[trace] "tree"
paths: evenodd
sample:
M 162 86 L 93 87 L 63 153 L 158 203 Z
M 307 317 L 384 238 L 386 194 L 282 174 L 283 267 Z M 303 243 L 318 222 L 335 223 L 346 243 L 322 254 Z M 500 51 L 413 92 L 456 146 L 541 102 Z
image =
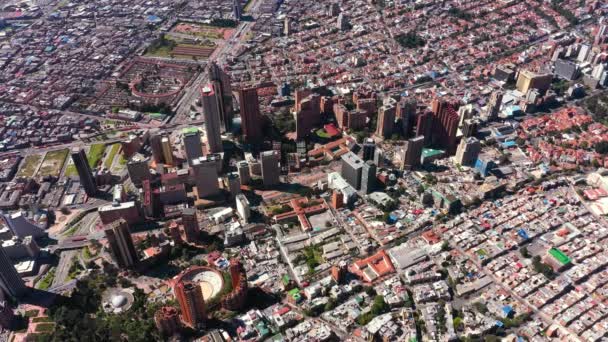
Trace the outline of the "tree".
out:
M 597 143 L 596 143 L 594 147 L 595 151 L 600 154 L 607 154 L 608 152 L 608 141 L 601 141 Z
M 521 255 L 525 258 L 529 258 L 532 256 L 529 253 L 529 252 L 526 246 L 524 246 L 520 248 L 520 251 L 519 249 Z

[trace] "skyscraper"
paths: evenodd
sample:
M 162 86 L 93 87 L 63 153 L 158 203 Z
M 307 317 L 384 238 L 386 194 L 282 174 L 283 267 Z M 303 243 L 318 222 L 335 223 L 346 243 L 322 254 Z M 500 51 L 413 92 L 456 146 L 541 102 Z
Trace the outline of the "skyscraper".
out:
M 375 149 L 376 148 L 374 140 L 370 138 L 366 139 L 363 144 L 363 160 L 365 161 L 372 160 L 374 159 L 374 155 Z
M 437 98 L 432 101 L 433 121 L 433 125 L 431 142 L 439 147 L 444 148 L 449 155 L 454 155 L 457 143 L 457 131 L 459 120 L 459 116 L 457 112 L 458 107 L 459 107 L 457 103 L 451 103 Z
M 240 21 L 242 17 L 242 8 L 241 1 L 239 0 L 233 0 L 233 14 L 234 18 L 236 21 Z
M 300 140 L 306 137 L 310 134 L 312 129 L 316 127 L 321 123 L 320 102 L 321 97 L 317 94 L 311 94 L 309 89 L 301 90 L 296 92 L 296 101 L 295 105 L 296 115 L 296 139 Z
M 502 91 L 498 90 L 492 93 L 488 103 L 487 105 L 486 114 L 487 120 L 496 120 L 498 117 L 501 107 L 504 94 Z
M 412 123 L 416 114 L 417 108 L 417 102 L 415 98 L 407 98 L 403 97 L 398 103 L 396 113 L 396 117 L 399 123 L 399 129 L 401 134 L 404 138 L 408 138 L 410 136 Z
M 202 88 L 201 99 L 201 103 L 203 111 L 204 123 L 206 130 L 208 153 L 218 153 L 223 151 L 221 136 L 221 127 L 220 108 L 221 98 L 219 93 L 217 93 L 217 87 L 213 84 L 208 84 Z
M 164 162 L 163 156 L 162 143 L 161 144 L 162 137 L 158 134 L 153 134 L 150 138 L 150 146 L 151 148 L 154 161 L 158 164 Z
M 390 104 L 385 104 L 379 109 L 376 133 L 376 136 L 383 138 L 389 138 L 393 134 L 396 111 L 395 105 Z
M 361 193 L 368 194 L 374 191 L 376 186 L 376 174 L 377 168 L 373 161 L 369 160 L 364 163 L 362 168 L 361 185 Z
M 192 160 L 203 156 L 201 139 L 199 130 L 196 128 L 188 128 L 183 130 L 183 143 L 186 156 L 188 163 L 191 164 Z
M 178 332 L 180 328 L 179 317 L 178 311 L 175 307 L 171 306 L 164 306 L 155 312 L 154 319 L 157 328 L 162 335 L 167 336 L 171 336 Z
M 424 145 L 428 145 L 431 139 L 431 134 L 433 127 L 433 116 L 431 112 L 426 112 L 419 115 L 417 119 L 416 132 L 416 136 L 424 136 Z
M 118 265 L 122 268 L 128 268 L 132 267 L 138 263 L 139 259 L 133 243 L 132 236 L 131 236 L 127 222 L 121 218 L 107 225 L 104 231 L 109 243 L 111 252 Z
M 173 151 L 171 143 L 169 137 L 162 137 L 161 140 L 161 144 L 163 155 L 164 163 L 171 165 L 173 165 L 174 164 Z
M 424 146 L 424 140 L 425 140 L 424 136 L 418 136 L 407 141 L 403 151 L 403 169 L 410 169 L 419 165 L 421 160 L 422 151 Z
M 242 193 L 235 196 L 237 212 L 241 218 L 241 219 L 247 223 L 250 217 L 250 204 L 247 198 Z
M 136 154 L 131 157 L 127 164 L 127 170 L 130 178 L 133 184 L 137 186 L 141 186 L 143 180 L 150 179 L 151 175 L 149 168 L 149 158 L 144 157 L 140 154 Z
M 276 151 L 265 151 L 260 154 L 261 165 L 263 182 L 264 186 L 270 186 L 279 184 L 280 180 L 279 178 L 280 174 L 279 161 L 279 153 Z
M 233 117 L 233 111 L 232 92 L 230 76 L 216 63 L 212 61 L 209 65 L 208 72 L 210 83 L 214 85 L 214 92 L 216 93 L 218 104 L 218 108 L 221 130 L 220 132 L 226 131 L 230 131 Z
M 244 88 L 239 91 L 239 99 L 241 122 L 242 131 L 245 142 L 252 144 L 258 144 L 263 140 L 261 127 L 262 127 L 259 102 L 256 88 Z
M 198 196 L 199 198 L 203 198 L 213 196 L 219 193 L 217 162 L 216 157 L 210 154 L 209 156 L 197 158 L 192 161 L 192 166 L 194 177 L 194 181 L 196 185 Z
M 240 179 L 241 185 L 245 185 L 248 184 L 251 178 L 250 174 L 249 165 L 246 161 L 241 161 L 237 163 L 237 170 Z
M 201 327 L 206 317 L 205 303 L 201 286 L 189 281 L 180 281 L 175 286 L 173 290 L 181 309 L 182 317 L 182 321 L 187 325 L 194 328 Z
M 224 177 L 225 189 L 229 191 L 232 198 L 237 195 L 241 193 L 241 183 L 240 178 L 238 172 L 232 172 L 230 173 L 229 173 Z
M 93 196 L 97 193 L 97 189 L 94 178 L 85 153 L 84 149 L 78 148 L 76 147 L 72 149 L 71 154 L 72 159 L 80 179 L 80 182 L 88 196 Z
M 473 137 L 468 137 L 470 138 L 462 139 L 456 152 L 455 158 L 455 162 L 461 165 L 466 166 L 472 166 L 474 165 L 481 150 L 481 146 L 479 140 Z
M 186 240 L 186 241 L 191 242 L 196 241 L 200 231 L 199 223 L 197 218 L 196 209 L 194 208 L 184 208 L 182 211 L 182 223 Z
M 361 189 L 361 180 L 362 174 L 363 162 L 357 155 L 352 152 L 348 152 L 342 156 L 341 175 L 351 186 L 357 190 Z
M 6 253 L 3 247 L 0 246 L 0 287 L 4 293 L 14 298 L 18 298 L 22 296 L 26 293 L 28 289 L 22 279 L 19 275 L 12 262 Z

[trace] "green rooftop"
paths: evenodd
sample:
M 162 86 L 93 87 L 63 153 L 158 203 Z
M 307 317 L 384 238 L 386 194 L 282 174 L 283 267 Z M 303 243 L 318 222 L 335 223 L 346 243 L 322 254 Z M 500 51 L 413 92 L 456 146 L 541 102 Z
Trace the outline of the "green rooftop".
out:
M 187 127 L 189 128 L 185 128 L 182 130 L 182 134 L 186 134 L 191 133 L 193 134 L 199 132 L 199 129 L 195 127 Z
M 422 156 L 426 158 L 435 156 L 445 153 L 443 152 L 445 151 L 436 149 L 428 148 L 423 148 L 422 152 Z
M 571 261 L 569 257 L 557 248 L 552 248 L 549 250 L 549 254 L 554 257 L 557 261 L 564 265 L 568 264 Z

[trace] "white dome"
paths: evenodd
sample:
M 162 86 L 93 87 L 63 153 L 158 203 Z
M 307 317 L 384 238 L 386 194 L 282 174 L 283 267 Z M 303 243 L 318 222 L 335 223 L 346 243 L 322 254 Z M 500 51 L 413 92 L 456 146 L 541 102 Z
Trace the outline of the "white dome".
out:
M 112 297 L 111 302 L 111 303 L 114 308 L 119 308 L 123 306 L 127 303 L 127 298 L 123 295 L 116 295 Z

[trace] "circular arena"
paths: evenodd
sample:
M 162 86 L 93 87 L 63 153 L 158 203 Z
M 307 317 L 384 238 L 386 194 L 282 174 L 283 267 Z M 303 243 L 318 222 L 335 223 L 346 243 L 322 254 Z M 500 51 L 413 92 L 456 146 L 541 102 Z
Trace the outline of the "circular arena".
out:
M 221 292 L 224 282 L 222 274 L 215 269 L 203 266 L 195 266 L 187 269 L 178 275 L 175 280 L 175 285 L 181 282 L 189 281 L 200 286 L 201 287 L 204 299 L 206 301 L 216 296 Z

